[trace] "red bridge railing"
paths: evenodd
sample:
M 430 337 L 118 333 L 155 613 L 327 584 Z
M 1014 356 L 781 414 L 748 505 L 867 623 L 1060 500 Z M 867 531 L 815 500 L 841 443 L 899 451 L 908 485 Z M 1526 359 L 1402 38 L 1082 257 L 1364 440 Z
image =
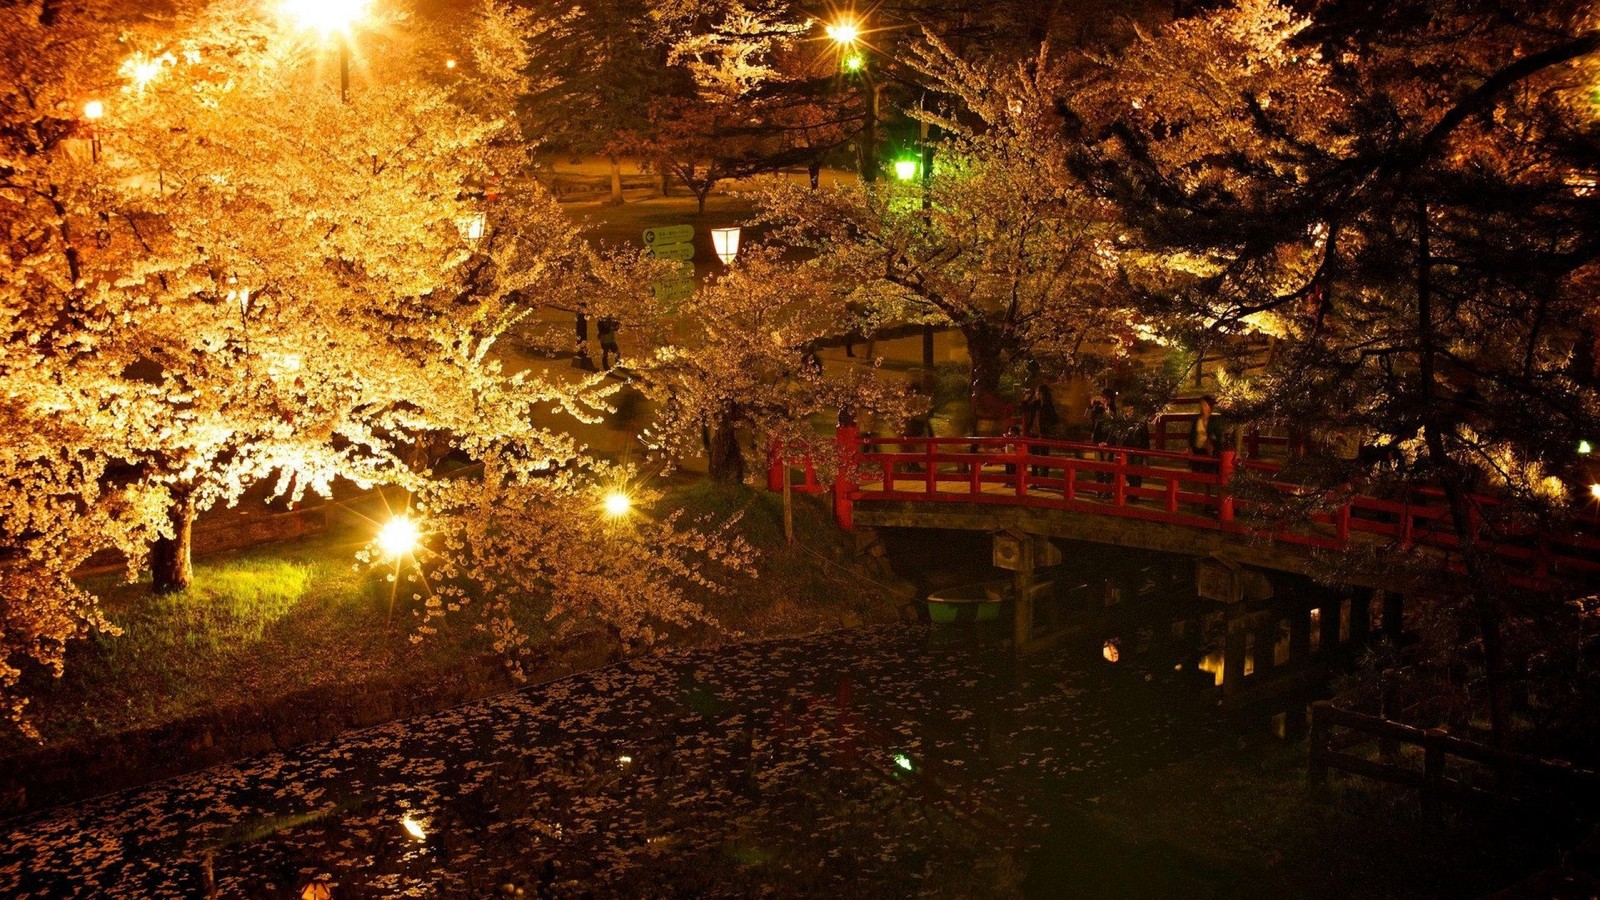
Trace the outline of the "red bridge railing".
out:
M 1155 448 L 1134 448 L 1020 437 L 860 437 L 855 427 L 841 427 L 838 432 L 839 474 L 831 488 L 836 519 L 842 528 L 852 528 L 855 503 L 877 501 L 986 504 L 1065 510 L 1125 519 L 1166 523 L 1259 537 L 1320 550 L 1341 551 L 1357 546 L 1437 549 L 1448 555 L 1460 548 L 1442 492 L 1422 487 L 1391 497 L 1370 496 L 1351 489 L 1309 497 L 1310 488 L 1281 479 L 1279 465 L 1255 460 L 1240 460 L 1232 450 L 1212 458 Z M 1591 530 L 1559 533 L 1531 530 L 1495 534 L 1492 548 L 1519 584 L 1545 587 L 1554 579 L 1600 581 L 1600 522 Z M 1289 519 L 1283 517 L 1284 499 L 1303 498 L 1312 511 Z M 769 469 L 769 488 L 781 489 L 785 463 L 775 454 Z M 807 465 L 805 480 L 793 489 L 816 492 L 829 490 Z M 1279 496 L 1253 501 L 1236 490 L 1246 478 L 1257 488 L 1249 496 L 1260 496 L 1262 487 Z M 1475 515 L 1499 503 L 1494 498 L 1477 496 Z

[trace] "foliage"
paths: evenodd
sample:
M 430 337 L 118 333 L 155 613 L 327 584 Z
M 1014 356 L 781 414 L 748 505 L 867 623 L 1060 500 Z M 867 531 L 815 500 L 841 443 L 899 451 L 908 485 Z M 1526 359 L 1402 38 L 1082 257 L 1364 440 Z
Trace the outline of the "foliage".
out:
M 1125 214 L 1132 246 L 1129 280 L 1153 311 L 1211 335 L 1263 330 L 1281 343 L 1258 375 L 1230 386 L 1244 414 L 1355 432 L 1369 446 L 1389 446 L 1404 464 L 1384 468 L 1312 461 L 1297 476 L 1334 485 L 1357 476 L 1398 491 L 1417 481 L 1442 486 L 1470 577 L 1445 589 L 1470 594 L 1450 643 L 1472 649 L 1485 676 L 1475 687 L 1502 737 L 1508 726 L 1506 673 L 1521 669 L 1504 634 L 1506 581 L 1483 543 L 1528 527 L 1568 529 L 1583 510 L 1588 480 L 1577 466 L 1577 442 L 1600 426 L 1600 395 L 1594 359 L 1597 262 L 1592 89 L 1600 44 L 1589 10 L 1572 2 L 1506 12 L 1477 4 L 1326 4 L 1304 14 L 1271 0 L 1249 0 L 1146 36 L 1076 95 L 1070 132 L 1081 145 L 1076 168 Z M 1480 503 L 1475 492 L 1494 492 L 1503 502 Z
M 575 306 L 578 298 L 642 291 L 648 268 L 595 255 L 536 187 L 502 205 L 486 197 L 485 185 L 515 176 L 526 157 L 509 112 L 524 85 L 526 16 L 489 3 L 474 9 L 462 33 L 394 18 L 359 25 L 351 37 L 354 83 L 344 104 L 327 69 L 328 45 L 245 2 L 222 1 L 178 10 L 173 21 L 119 23 L 103 12 L 10 6 L 2 11 L 9 72 L 0 207 L 10 242 L 0 293 L 8 337 L 0 377 L 18 435 L 0 451 L 6 478 L 0 532 L 11 555 L 0 614 L 0 687 L 15 716 L 22 702 L 11 693 L 24 659 L 59 668 L 66 641 L 103 626 L 92 597 L 73 587 L 68 573 L 97 548 L 116 544 L 136 564 L 154 533 L 156 589 L 182 589 L 189 579 L 187 533 L 199 510 L 235 502 L 256 484 L 293 500 L 345 483 L 396 485 L 420 496 L 463 578 L 503 579 L 483 567 L 474 538 L 528 549 L 597 527 L 590 482 L 601 475 L 559 426 L 534 426 L 535 414 L 591 420 L 604 412 L 608 390 L 596 379 L 570 384 L 506 367 L 494 354 L 496 339 L 534 303 Z M 630 635 L 647 619 L 688 615 L 677 583 L 647 575 L 662 568 L 694 579 L 698 559 L 737 565 L 743 554 L 716 535 L 688 530 L 669 540 L 670 520 L 646 540 L 591 547 L 581 576 L 558 579 L 562 602 L 617 619 Z M 484 481 L 441 481 L 432 462 L 451 450 L 485 463 Z M 104 97 L 105 116 L 91 142 L 78 113 L 86 96 Z M 541 516 L 495 518 L 495 504 L 538 500 Z M 57 46 L 88 48 L 81 63 L 60 67 Z M 455 70 L 435 65 L 449 46 L 464 58 Z M 577 554 L 553 560 L 579 567 Z M 550 580 L 548 565 L 528 577 Z
M 745 468 L 735 431 L 749 428 L 757 437 L 758 451 L 777 439 L 795 459 L 810 453 L 827 467 L 832 445 L 818 439 L 810 421 L 819 414 L 836 421 L 841 414 L 853 419 L 869 415 L 897 423 L 919 410 L 910 394 L 854 367 L 828 373 L 813 356 L 817 340 L 837 333 L 845 315 L 844 298 L 821 265 L 784 262 L 774 248 L 748 248 L 734 266 L 680 303 L 658 306 L 649 320 L 653 352 L 640 366 L 645 390 L 661 404 L 650 438 L 654 448 L 673 456 L 694 456 L 704 449 L 711 458 L 714 477 L 739 481 Z

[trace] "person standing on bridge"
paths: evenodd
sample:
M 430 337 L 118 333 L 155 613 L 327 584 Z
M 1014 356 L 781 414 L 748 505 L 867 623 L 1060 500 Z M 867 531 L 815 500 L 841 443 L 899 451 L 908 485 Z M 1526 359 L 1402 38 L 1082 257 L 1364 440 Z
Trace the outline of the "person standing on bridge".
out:
M 1039 382 L 1025 396 L 1021 407 L 1024 435 L 1051 440 L 1060 438 L 1061 421 L 1051 389 L 1047 383 Z M 1030 445 L 1030 454 L 1048 457 L 1051 448 L 1045 444 Z M 1031 466 L 1031 474 L 1035 477 L 1044 477 L 1048 467 L 1043 465 Z
M 1217 462 L 1194 458 L 1199 457 L 1217 458 L 1221 453 L 1224 433 L 1220 417 L 1215 414 L 1216 398 L 1210 394 L 1200 398 L 1200 411 L 1192 426 L 1189 439 L 1190 465 L 1191 471 L 1200 474 L 1217 474 L 1220 466 Z M 1216 484 L 1208 482 L 1205 486 L 1205 493 L 1209 496 L 1215 493 Z

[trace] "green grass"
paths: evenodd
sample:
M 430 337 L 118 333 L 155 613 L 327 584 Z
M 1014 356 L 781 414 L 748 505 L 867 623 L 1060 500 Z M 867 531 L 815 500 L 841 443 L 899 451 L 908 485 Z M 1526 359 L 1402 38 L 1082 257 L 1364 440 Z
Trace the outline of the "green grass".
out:
M 206 711 L 267 702 L 299 691 L 380 680 L 419 680 L 474 664 L 492 665 L 490 640 L 476 629 L 473 616 L 446 617 L 437 634 L 415 643 L 408 589 L 395 601 L 381 575 L 356 570 L 353 542 L 328 535 L 196 559 L 194 585 L 182 594 L 151 595 L 148 580 L 126 585 L 113 575 L 87 579 L 85 586 L 103 597 L 105 612 L 123 633 L 95 635 L 70 646 L 62 679 L 35 670 L 26 679 L 30 718 L 51 745 L 163 724 Z M 750 636 L 795 634 L 892 616 L 894 603 L 880 586 L 852 577 L 841 535 L 816 497 L 795 497 L 799 547 L 784 546 L 780 497 L 765 492 L 695 483 L 670 486 L 664 506 L 721 521 L 743 510 L 740 532 L 762 549 L 760 579 L 729 575 L 724 593 L 700 592 L 695 596 L 723 627 Z M 548 638 L 536 604 L 518 604 L 520 626 L 538 646 Z M 707 628 L 679 630 L 675 642 L 697 643 L 726 636 Z M 0 754 L 31 746 L 15 732 L 0 737 Z

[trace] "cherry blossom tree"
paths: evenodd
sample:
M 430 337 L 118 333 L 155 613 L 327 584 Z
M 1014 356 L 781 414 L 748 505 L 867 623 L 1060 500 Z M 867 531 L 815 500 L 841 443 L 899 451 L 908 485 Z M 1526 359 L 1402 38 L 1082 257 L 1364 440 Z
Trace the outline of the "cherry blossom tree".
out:
M 1061 73 L 1046 53 L 1017 66 L 977 65 L 961 61 L 931 36 L 915 62 L 926 77 L 959 103 L 963 116 L 920 113 L 949 135 L 937 148 L 935 167 L 926 179 L 809 191 L 779 184 L 759 194 L 765 218 L 779 227 L 779 238 L 813 250 L 837 282 L 860 286 L 853 301 L 883 317 L 947 323 L 963 334 L 971 360 L 971 394 L 975 408 L 992 403 L 1008 368 L 1047 360 L 1066 368 L 1088 344 L 1118 340 L 1127 318 L 1117 291 L 1116 235 L 1106 207 L 1089 196 L 1049 147 L 1059 147 L 1054 101 Z
M 1565 621 L 1548 607 L 1538 614 L 1515 597 L 1487 544 L 1527 526 L 1567 529 L 1589 501 L 1576 449 L 1600 424 L 1594 354 L 1596 273 L 1593 85 L 1600 70 L 1591 10 L 1571 2 L 1512 11 L 1473 4 L 1327 4 L 1305 14 L 1270 0 L 1247 0 L 1147 35 L 1072 95 L 1071 135 L 1081 143 L 1080 169 L 1126 216 L 1137 283 L 1154 309 L 1212 334 L 1261 329 L 1283 342 L 1266 367 L 1236 389 L 1244 412 L 1355 430 L 1407 460 L 1399 472 L 1341 466 L 1309 479 L 1423 482 L 1443 488 L 1468 578 L 1445 585 L 1464 626 L 1444 640 L 1487 674 L 1475 689 L 1500 740 L 1510 733 L 1509 673 L 1517 670 L 1506 639 L 1506 622 Z M 1474 494 L 1497 493 L 1502 502 L 1483 505 Z
M 112 8 L 19 4 L 0 10 L 7 70 L 0 182 L 0 215 L 9 238 L 0 301 L 8 331 L 0 378 L 19 435 L 4 443 L 0 530 L 9 563 L 0 574 L 0 692 L 18 712 L 11 689 L 27 663 L 60 667 L 67 640 L 105 624 L 69 575 L 92 551 L 116 545 L 135 566 L 149 555 L 156 590 L 182 590 L 190 581 L 189 533 L 196 515 L 262 484 L 286 498 L 329 493 L 336 481 L 405 488 L 429 511 L 430 564 L 504 589 L 512 576 L 476 565 L 496 546 L 565 547 L 587 534 L 587 578 L 551 576 L 562 556 L 503 604 L 543 587 L 567 590 L 561 602 L 637 638 L 649 621 L 683 618 L 682 587 L 699 579 L 697 564 L 742 566 L 747 555 L 721 534 L 630 519 L 604 526 L 588 500 L 601 473 L 559 425 L 562 417 L 594 421 L 611 391 L 596 379 L 569 384 L 501 356 L 495 342 L 536 303 L 558 305 L 628 284 L 638 273 L 592 252 L 536 187 L 502 204 L 482 199 L 482 184 L 518 174 L 526 153 L 511 112 L 526 88 L 525 15 L 485 2 L 463 24 L 380 16 L 354 33 L 350 100 L 341 103 L 330 44 L 255 3 L 225 0 L 181 6 L 160 22 L 117 16 Z M 447 446 L 483 464 L 481 479 L 447 479 L 414 450 L 422 440 Z M 545 501 L 541 517 L 495 517 L 495 502 L 526 502 L 535 493 Z M 649 580 L 645 571 L 684 572 L 684 578 Z M 90 98 L 104 115 L 91 123 L 82 114 Z M 630 592 L 598 588 L 606 577 Z M 505 571 L 529 571 L 525 556 Z

